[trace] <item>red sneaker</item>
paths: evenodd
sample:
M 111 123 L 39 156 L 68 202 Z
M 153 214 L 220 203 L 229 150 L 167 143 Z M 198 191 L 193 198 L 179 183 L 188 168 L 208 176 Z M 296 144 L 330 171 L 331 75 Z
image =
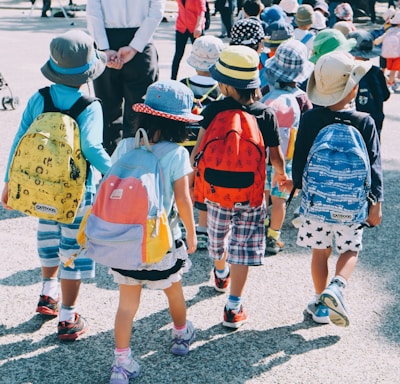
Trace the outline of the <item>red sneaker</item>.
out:
M 242 325 L 247 322 L 248 318 L 247 313 L 243 310 L 243 306 L 241 306 L 239 311 L 237 312 L 231 309 L 227 309 L 225 305 L 224 312 L 224 317 L 223 326 L 231 328 L 238 328 Z
M 43 315 L 50 316 L 58 316 L 59 312 L 59 306 L 58 308 L 59 298 L 55 300 L 49 296 L 45 295 L 40 295 L 40 298 L 37 307 L 36 312 L 37 312 Z
M 61 340 L 74 340 L 87 331 L 88 327 L 87 321 L 81 316 L 77 313 L 75 313 L 75 318 L 74 322 L 70 322 L 64 321 L 58 323 L 58 338 Z
M 213 269 L 214 281 L 215 285 L 214 286 L 215 290 L 219 292 L 226 292 L 228 289 L 230 285 L 230 272 L 225 278 L 221 278 L 217 277 L 216 273 L 216 269 L 215 268 Z

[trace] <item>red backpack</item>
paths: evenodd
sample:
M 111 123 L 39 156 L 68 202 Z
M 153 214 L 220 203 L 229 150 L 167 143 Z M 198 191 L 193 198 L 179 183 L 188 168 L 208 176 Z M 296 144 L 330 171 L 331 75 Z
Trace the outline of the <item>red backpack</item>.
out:
M 195 201 L 204 203 L 208 202 L 215 203 L 224 208 L 231 208 L 246 205 L 253 207 L 261 205 L 264 197 L 264 191 L 266 159 L 264 142 L 255 116 L 239 109 L 222 111 L 216 115 L 208 127 L 204 136 L 198 153 L 195 158 L 195 184 L 194 193 Z

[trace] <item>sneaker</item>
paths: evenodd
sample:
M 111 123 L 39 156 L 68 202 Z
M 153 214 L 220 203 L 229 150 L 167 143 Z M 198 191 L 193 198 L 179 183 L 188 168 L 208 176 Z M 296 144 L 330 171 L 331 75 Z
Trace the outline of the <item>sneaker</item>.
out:
M 345 327 L 349 326 L 349 315 L 345 307 L 342 294 L 339 288 L 336 284 L 332 283 L 322 292 L 320 299 L 321 303 L 329 308 L 329 315 L 330 319 L 335 325 Z
M 112 366 L 111 373 L 110 384 L 129 384 L 130 379 L 138 377 L 140 373 L 141 369 L 140 365 L 133 359 L 131 359 L 129 365 L 123 363 L 120 365 L 115 364 Z
M 193 324 L 189 321 L 187 321 L 187 327 L 185 333 L 180 332 L 173 329 L 172 332 L 172 339 L 171 346 L 170 350 L 172 354 L 183 356 L 189 354 L 189 348 L 190 344 L 194 341 L 195 337 L 195 330 Z
M 58 323 L 58 338 L 61 340 L 74 340 L 87 331 L 88 325 L 87 321 L 83 317 L 77 313 L 75 313 L 75 321 L 71 322 L 63 321 Z
M 284 243 L 279 239 L 277 240 L 271 237 L 267 237 L 266 242 L 266 252 L 269 254 L 275 255 L 276 254 L 283 250 L 284 246 Z
M 197 249 L 207 249 L 208 247 L 208 233 L 206 232 L 200 232 L 196 231 L 197 243 Z
M 308 314 L 312 316 L 313 321 L 319 324 L 329 324 L 330 321 L 329 316 L 329 311 L 328 307 L 325 306 L 319 302 L 317 303 L 314 298 L 307 306 L 306 310 Z
M 236 329 L 240 327 L 242 325 L 247 322 L 248 318 L 247 314 L 244 310 L 242 305 L 241 304 L 240 310 L 237 312 L 231 309 L 228 309 L 225 305 L 224 310 L 224 317 L 223 326 Z
M 59 302 L 59 298 L 55 300 L 49 296 L 45 295 L 40 295 L 39 301 L 37 306 L 36 311 L 37 312 L 43 315 L 50 316 L 58 316 L 59 312 L 59 308 L 58 304 Z
M 213 271 L 214 279 L 214 287 L 216 291 L 221 292 L 226 292 L 228 289 L 230 285 L 230 273 L 224 278 L 217 277 L 216 270 L 214 267 Z

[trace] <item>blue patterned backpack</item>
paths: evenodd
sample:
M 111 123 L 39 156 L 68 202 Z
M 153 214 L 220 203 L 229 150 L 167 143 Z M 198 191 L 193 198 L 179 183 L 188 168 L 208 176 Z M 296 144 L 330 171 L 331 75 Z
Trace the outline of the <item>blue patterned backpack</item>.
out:
M 368 214 L 368 201 L 370 197 L 371 173 L 369 157 L 365 142 L 360 132 L 353 126 L 339 122 L 324 127 L 318 134 L 310 150 L 303 173 L 301 207 L 299 212 L 307 218 L 329 223 L 340 224 L 360 223 L 364 222 Z

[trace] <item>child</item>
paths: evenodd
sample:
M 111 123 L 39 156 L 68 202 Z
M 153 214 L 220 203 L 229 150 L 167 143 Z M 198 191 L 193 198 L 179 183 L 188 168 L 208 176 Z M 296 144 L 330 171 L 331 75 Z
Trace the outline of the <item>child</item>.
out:
M 247 204 L 230 209 L 222 207 L 218 203 L 207 203 L 208 215 L 209 247 L 209 255 L 214 261 L 214 268 L 213 272 L 216 291 L 224 292 L 231 286 L 227 303 L 224 309 L 224 317 L 223 326 L 237 328 L 247 321 L 247 315 L 242 306 L 242 296 L 247 278 L 249 266 L 255 266 L 262 265 L 265 248 L 264 221 L 265 215 L 265 203 L 255 207 Z M 264 141 L 265 147 L 269 147 L 271 162 L 276 172 L 273 183 L 283 184 L 288 179 L 285 171 L 284 160 L 280 147 L 280 142 L 277 121 L 271 109 L 259 102 L 255 101 L 256 91 L 260 83 L 258 69 L 259 60 L 258 55 L 253 49 L 241 45 L 228 47 L 223 50 L 217 63 L 210 68 L 211 76 L 219 82 L 221 90 L 225 98 L 210 104 L 203 112 L 204 119 L 199 134 L 198 140 L 190 158 L 194 162 L 207 128 L 218 114 L 231 109 L 241 109 L 257 117 L 258 127 L 261 131 Z M 262 201 L 263 195 L 262 190 L 260 196 Z
M 313 41 L 315 36 L 310 30 L 315 19 L 314 12 L 313 8 L 309 4 L 300 5 L 296 13 L 295 22 L 297 26 L 294 30 L 294 38 L 300 41 L 307 47 L 308 53 L 308 58 L 311 54 L 313 45 Z
M 308 79 L 314 67 L 312 63 L 308 61 L 308 55 L 306 46 L 297 40 L 292 39 L 281 44 L 278 48 L 275 55 L 265 63 L 265 74 L 269 87 L 269 92 L 263 97 L 262 102 L 269 102 L 276 95 L 289 95 L 284 99 L 287 103 L 292 100 L 299 106 L 284 104 L 281 111 L 275 111 L 278 117 L 280 112 L 285 118 L 281 120 L 290 120 L 291 127 L 285 126 L 284 122 L 278 119 L 280 127 L 285 129 L 290 128 L 297 129 L 300 119 L 300 114 L 312 108 L 312 105 L 304 91 L 300 90 L 297 86 L 298 83 L 302 83 Z M 267 176 L 265 194 L 267 203 L 270 197 L 272 203 L 269 220 L 267 219 L 266 225 L 267 229 L 266 250 L 268 254 L 276 254 L 283 249 L 284 245 L 281 239 L 281 229 L 285 218 L 286 210 L 286 201 L 289 196 L 286 191 L 280 191 L 278 186 L 272 187 L 271 184 L 273 173 L 272 167 L 269 163 L 267 167 Z M 291 169 L 292 163 L 291 158 L 285 158 L 286 168 L 286 172 L 289 178 L 291 177 Z M 274 104 L 274 109 L 281 106 L 278 104 Z M 293 112 L 293 116 L 289 115 Z
M 132 357 L 130 345 L 133 319 L 138 309 L 143 284 L 152 289 L 163 289 L 168 299 L 169 308 L 173 322 L 171 353 L 178 355 L 186 355 L 189 351 L 189 346 L 195 336 L 195 331 L 191 322 L 186 320 L 186 306 L 183 294 L 181 279 L 184 272 L 188 271 L 191 264 L 187 254 L 195 252 L 197 244 L 191 198 L 189 190 L 189 175 L 192 171 L 189 160 L 189 154 L 181 145 L 177 146 L 161 158 L 160 162 L 164 177 L 164 207 L 169 216 L 175 201 L 180 216 L 186 228 L 187 251 L 182 241 L 175 237 L 176 251 L 167 253 L 160 263 L 147 265 L 135 271 L 110 269 L 115 281 L 119 284 L 120 298 L 115 320 L 115 349 L 110 384 L 128 384 L 130 378 L 138 377 L 140 370 L 140 366 Z M 162 141 L 183 142 L 185 138 L 185 122 L 200 121 L 202 117 L 191 113 L 193 102 L 193 93 L 182 83 L 172 80 L 154 82 L 148 89 L 144 103 L 133 104 L 134 112 L 140 112 L 135 123 L 136 128 L 142 127 L 146 130 L 150 143 L 155 146 Z
M 390 88 L 394 91 L 397 91 L 398 85 L 396 81 L 397 76 L 400 70 L 400 10 L 397 10 L 394 16 L 390 20 L 390 24 L 393 26 L 387 30 L 384 35 L 379 38 L 382 42 L 382 55 L 386 60 L 386 67 L 389 72 L 387 83 Z
M 39 219 L 37 234 L 38 251 L 42 269 L 43 286 L 36 312 L 44 315 L 55 316 L 59 315 L 58 332 L 58 338 L 62 340 L 73 340 L 86 331 L 88 322 L 76 312 L 76 303 L 82 278 L 93 278 L 95 273 L 93 260 L 83 257 L 76 259 L 74 268 L 66 267 L 62 264 L 78 251 L 79 247 L 76 241 L 76 236 L 81 219 L 92 202 L 96 191 L 92 169 L 90 168 L 86 183 L 86 194 L 73 224 L 61 224 L 54 221 Z M 55 107 L 64 110 L 69 110 L 84 92 L 80 88 L 89 80 L 97 78 L 105 68 L 107 55 L 94 49 L 94 42 L 92 38 L 82 31 L 72 30 L 53 39 L 50 44 L 50 58 L 41 69 L 42 74 L 49 80 L 55 83 L 50 88 L 50 93 Z M 76 118 L 80 129 L 82 151 L 84 156 L 90 164 L 103 174 L 107 171 L 111 164 L 110 159 L 102 145 L 102 109 L 99 100 L 91 104 Z M 5 177 L 5 185 L 2 195 L 2 205 L 7 208 L 9 170 L 15 149 L 19 141 L 36 117 L 43 112 L 44 100 L 41 94 L 37 92 L 31 97 L 23 114 L 19 128 L 12 144 Z M 61 309 L 59 313 L 58 275 L 60 271 L 62 298 Z
M 261 25 L 265 34 L 268 24 L 262 20 L 261 21 L 260 15 L 264 7 L 263 6 L 260 0 L 246 0 L 243 5 L 243 8 L 244 18 L 251 18 L 257 20 Z
M 370 31 L 374 39 L 374 45 L 375 45 L 381 48 L 382 44 L 382 40 L 381 38 L 388 29 L 392 27 L 392 23 L 391 25 L 390 20 L 396 13 L 395 9 L 388 8 L 384 13 L 382 16 L 384 23 L 379 29 L 375 29 Z M 380 54 L 379 59 L 379 66 L 384 75 L 385 75 L 386 67 L 386 59 L 381 56 Z
M 334 11 L 334 14 L 336 18 L 336 22 L 344 22 L 348 23 L 350 30 L 353 31 L 356 29 L 353 23 L 353 10 L 350 4 L 345 2 L 344 2 L 337 5 Z
M 285 19 L 287 23 L 293 25 L 294 23 L 294 19 L 297 11 L 299 7 L 299 4 L 297 0 L 282 0 L 279 2 L 279 6 L 283 9 L 286 14 L 286 19 Z
M 206 106 L 213 101 L 220 99 L 222 95 L 219 89 L 218 84 L 210 75 L 209 68 L 217 61 L 224 46 L 223 40 L 210 35 L 204 35 L 195 40 L 192 50 L 186 62 L 196 70 L 196 75 L 183 79 L 180 81 L 190 88 L 194 94 L 197 113 L 201 113 L 202 108 Z M 207 210 L 206 205 L 195 201 L 195 207 L 199 210 L 198 219 L 198 225 L 196 228 L 196 233 L 198 241 L 198 248 L 203 249 L 207 247 L 208 238 L 207 229 Z M 200 127 L 198 123 L 193 123 L 186 126 L 189 132 L 187 140 L 188 141 L 184 143 L 190 154 L 197 139 L 198 133 Z
M 385 76 L 378 66 L 372 65 L 370 70 L 366 74 L 360 81 L 356 101 L 356 110 L 369 113 L 373 119 L 374 119 L 379 138 L 381 137 L 382 126 L 384 118 L 383 103 L 390 98 L 390 92 L 387 86 Z M 379 56 L 381 51 L 378 47 L 374 47 L 372 34 L 367 31 L 359 30 L 349 34 L 348 38 L 355 38 L 358 44 L 349 52 L 358 60 L 366 60 Z
M 330 124 L 339 121 L 347 121 L 361 133 L 367 147 L 371 168 L 371 191 L 377 202 L 370 205 L 366 221 L 371 227 L 380 224 L 382 215 L 381 206 L 383 198 L 382 172 L 379 140 L 373 119 L 366 113 L 355 111 L 352 105 L 356 96 L 360 79 L 367 73 L 372 65 L 366 61 L 356 61 L 350 54 L 343 52 L 330 52 L 319 59 L 309 80 L 307 88 L 308 96 L 313 103 L 323 107 L 313 109 L 302 116 L 295 146 L 292 171 L 294 187 L 301 189 L 307 181 L 307 175 L 303 174 L 309 152 L 314 140 L 321 129 Z M 297 242 L 299 246 L 312 248 L 311 273 L 315 291 L 315 296 L 307 307 L 307 311 L 312 317 L 315 322 L 323 324 L 329 323 L 329 318 L 336 326 L 349 326 L 349 314 L 344 304 L 343 297 L 343 291 L 357 263 L 358 255 L 362 248 L 362 236 L 363 230 L 360 222 L 354 222 L 350 224 L 334 224 L 308 218 L 302 209 L 303 223 L 298 232 Z M 336 269 L 334 277 L 328 286 L 328 260 L 332 250 L 332 241 L 335 237 L 336 249 L 340 254 L 336 264 Z M 360 210 L 360 216 L 367 215 L 366 211 Z M 307 204 L 302 194 L 302 206 Z
M 349 52 L 356 44 L 355 39 L 346 39 L 343 34 L 343 33 L 335 29 L 328 28 L 318 33 L 314 40 L 313 45 L 313 53 L 309 59 L 312 63 L 316 63 L 320 57 L 327 53 L 338 50 L 343 51 Z

